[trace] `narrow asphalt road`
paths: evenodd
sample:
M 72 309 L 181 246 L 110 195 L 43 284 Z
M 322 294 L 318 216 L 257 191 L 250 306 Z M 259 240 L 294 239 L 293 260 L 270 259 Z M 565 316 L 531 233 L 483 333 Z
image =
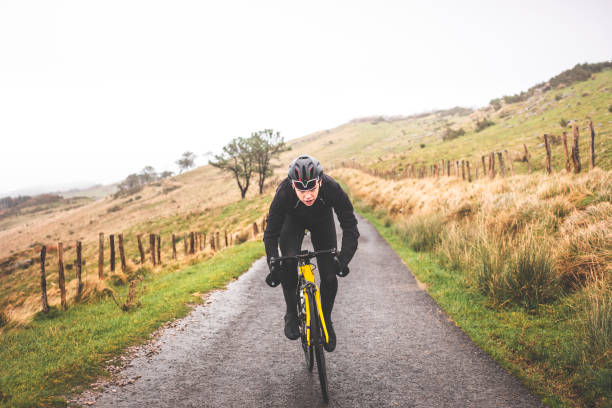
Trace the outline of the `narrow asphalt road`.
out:
M 528 392 L 525 387 L 477 347 L 418 285 L 412 274 L 370 223 L 359 217 L 360 237 L 358 252 L 351 264 L 351 275 L 339 281 L 339 290 L 333 315 L 338 341 L 336 352 L 326 354 L 331 407 L 543 407 L 542 403 Z M 316 370 L 311 373 L 307 371 L 299 342 L 287 340 L 283 333 L 284 304 L 280 287 L 272 290 L 263 283 L 268 268 L 262 258 L 246 273 L 225 290 L 212 294 L 210 303 L 198 307 L 187 317 L 163 332 L 156 345 L 159 354 L 140 352 L 120 375 L 137 380 L 124 386 L 109 385 L 97 399 L 95 407 L 305 407 L 323 406 Z

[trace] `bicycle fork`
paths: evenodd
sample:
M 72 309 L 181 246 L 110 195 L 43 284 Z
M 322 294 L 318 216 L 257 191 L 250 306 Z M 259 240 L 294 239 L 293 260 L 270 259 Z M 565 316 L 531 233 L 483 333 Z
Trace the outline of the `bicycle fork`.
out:
M 319 319 L 325 338 L 325 342 L 328 343 L 329 341 L 329 336 L 327 330 L 326 323 L 323 314 L 320 296 L 318 287 L 309 285 L 303 289 L 303 294 L 305 303 L 306 315 L 306 325 L 307 331 L 306 335 L 308 342 L 308 346 L 312 345 L 311 344 L 311 335 L 310 331 L 311 325 L 310 306 L 309 304 L 310 300 L 309 291 L 311 294 L 314 290 L 314 296 L 316 305 L 316 309 L 318 313 Z

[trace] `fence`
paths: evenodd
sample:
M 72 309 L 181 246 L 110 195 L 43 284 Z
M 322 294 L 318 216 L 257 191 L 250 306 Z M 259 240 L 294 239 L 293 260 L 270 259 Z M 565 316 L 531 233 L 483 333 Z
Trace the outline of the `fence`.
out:
M 257 238 L 260 233 L 260 226 L 254 221 L 247 232 L 244 228 L 241 232 L 233 233 L 224 230 L 222 237 L 220 232 L 192 231 L 181 234 L 172 233 L 170 238 L 171 256 L 172 261 L 178 260 L 177 244 L 183 241 L 184 253 L 183 258 L 188 259 L 207 249 L 207 235 L 209 239 L 208 246 L 209 251 L 215 252 L 252 238 Z M 121 272 L 126 273 L 128 269 L 125 234 L 110 234 L 107 241 L 103 232 L 100 232 L 98 242 L 98 280 L 106 280 L 106 272 L 115 273 L 117 265 L 116 249 L 118 249 Z M 143 237 L 147 234 L 136 234 L 137 252 L 133 262 L 143 267 L 146 263 L 154 267 L 163 266 L 165 262 L 161 249 L 163 240 L 161 234 L 148 233 L 148 249 L 143 246 Z M 83 255 L 83 241 L 75 241 L 75 264 L 70 264 L 69 269 L 75 266 L 76 291 L 74 295 L 75 301 L 79 301 L 83 294 L 83 267 L 85 263 Z M 63 242 L 57 242 L 57 260 L 58 282 L 62 309 L 67 309 L 67 293 L 65 276 L 64 249 Z M 40 270 L 42 311 L 48 313 L 49 307 L 47 292 L 47 265 L 48 245 L 42 245 L 40 251 Z M 265 215 L 261 223 L 261 232 L 265 229 Z M 105 259 L 105 251 L 108 247 L 108 255 Z
M 480 162 L 482 166 L 482 173 L 479 172 L 479 164 L 463 159 L 459 160 L 455 159 L 446 160 L 441 158 L 437 163 L 427 165 L 414 163 L 409 165 L 401 172 L 390 170 L 383 171 L 369 168 L 360 164 L 356 164 L 354 160 L 350 162 L 342 162 L 336 167 L 355 168 L 374 176 L 389 179 L 437 177 L 445 176 L 449 177 L 453 176 L 470 182 L 475 178 L 486 177 L 493 179 L 499 173 L 502 178 L 509 174 L 515 176 L 513 161 L 510 157 L 508 150 L 490 152 L 480 157 Z M 582 169 L 579 147 L 579 129 L 576 123 L 573 123 L 572 128 L 573 137 L 571 149 L 568 149 L 567 133 L 563 131 L 560 138 L 562 142 L 565 160 L 565 169 L 568 173 L 572 171 L 573 166 L 573 173 L 580 173 Z M 559 137 L 549 134 L 544 134 L 542 138 L 545 151 L 545 170 L 547 174 L 552 174 L 552 152 L 551 145 L 553 141 L 557 141 Z M 590 169 L 595 168 L 595 134 L 593 124 L 589 119 L 588 126 L 590 133 L 590 148 L 589 152 L 590 164 Z M 527 147 L 523 143 L 523 154 L 519 161 L 526 163 L 530 174 L 532 170 L 531 155 Z M 472 169 L 475 173 L 475 177 L 472 177 Z

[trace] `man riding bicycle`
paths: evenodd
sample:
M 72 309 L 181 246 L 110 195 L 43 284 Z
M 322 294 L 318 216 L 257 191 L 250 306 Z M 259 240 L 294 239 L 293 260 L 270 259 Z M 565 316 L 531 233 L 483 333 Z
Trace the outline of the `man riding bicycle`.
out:
M 282 256 L 294 256 L 300 251 L 306 228 L 310 231 L 312 243 L 315 250 L 323 250 L 337 247 L 336 233 L 332 210 L 336 212 L 342 231 L 342 247 L 337 258 L 330 254 L 318 255 L 317 260 L 321 282 L 320 286 L 322 307 L 330 342 L 324 344 L 326 351 L 334 351 L 336 344 L 336 338 L 331 319 L 331 314 L 338 287 L 337 275 L 343 277 L 349 273 L 348 265 L 357 248 L 359 233 L 352 205 L 347 195 L 336 181 L 324 173 L 320 162 L 309 155 L 301 155 L 289 165 L 288 178 L 280 183 L 270 207 L 264 234 L 264 241 L 270 272 L 265 281 L 273 287 L 281 283 L 286 304 L 285 325 L 285 335 L 293 341 L 300 336 L 297 314 L 297 261 L 285 261 L 281 267 L 270 263 L 270 258 L 277 258 L 279 242 Z

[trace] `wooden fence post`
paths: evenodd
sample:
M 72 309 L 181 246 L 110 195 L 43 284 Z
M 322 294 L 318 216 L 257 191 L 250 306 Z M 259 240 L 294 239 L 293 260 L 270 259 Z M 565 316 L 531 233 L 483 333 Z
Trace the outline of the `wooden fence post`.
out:
M 258 235 L 259 231 L 258 232 L 258 227 L 256 222 L 254 222 L 253 225 L 253 234 L 254 238 Z
M 99 249 L 98 270 L 98 276 L 101 281 L 104 277 L 104 235 L 103 233 L 99 233 Z
M 491 152 L 489 155 L 489 165 L 490 175 L 489 175 L 491 179 L 495 178 L 495 157 L 494 152 Z
M 123 241 L 123 234 L 121 233 L 119 234 L 118 235 L 118 243 L 120 256 L 121 266 L 122 272 L 126 272 L 127 268 L 126 262 L 125 251 Z
M 219 231 L 216 231 L 215 234 L 216 247 L 219 251 L 221 248 L 220 234 Z
M 195 238 L 194 233 L 192 230 L 190 233 L 189 249 L 190 247 L 190 254 L 194 254 L 195 252 Z
M 155 243 L 156 245 L 155 235 L 152 233 L 149 234 L 150 253 L 151 261 L 153 266 L 155 267 L 156 265 L 156 258 Z
M 571 172 L 571 167 L 568 149 L 567 140 L 567 135 L 565 131 L 563 131 L 562 136 L 563 145 L 564 149 L 565 163 L 565 168 L 568 174 Z
M 140 262 L 142 266 L 145 262 L 145 255 L 143 246 L 142 241 L 142 234 L 138 234 L 137 237 L 138 247 L 140 255 Z
M 528 167 L 528 173 L 531 173 L 531 166 L 529 158 L 530 158 L 530 155 L 528 150 L 526 144 L 523 144 L 524 150 L 524 157 L 527 163 Z
M 225 246 L 228 247 L 229 245 L 227 230 L 224 230 L 225 242 Z
M 482 170 L 483 177 L 486 177 L 487 172 L 486 170 L 485 159 L 485 155 L 481 155 L 481 157 L 483 172 Z
M 509 156 L 508 150 L 504 150 L 504 153 L 506 160 L 509 164 L 510 169 L 512 177 L 513 176 L 515 175 L 513 167 L 513 165 L 512 161 Z
M 461 162 L 461 166 L 462 180 L 465 180 L 466 176 L 465 171 L 465 162 L 462 158 Z
M 76 245 L 76 266 L 77 287 L 77 291 L 76 300 L 81 298 L 83 286 L 82 281 L 82 242 L 77 240 Z
M 204 250 L 206 247 L 206 243 L 207 233 L 205 232 L 203 232 L 203 240 Z
M 574 173 L 580 173 L 581 169 L 581 166 L 579 152 L 579 132 L 577 124 L 574 121 L 573 126 L 573 144 L 571 152 L 572 159 L 574 167 Z
M 451 175 L 451 164 L 450 160 L 447 160 L 446 164 L 447 170 L 447 177 L 450 177 Z
M 203 236 L 202 232 L 198 232 L 199 251 L 200 250 L 201 252 L 204 248 L 205 242 L 203 240 Z
M 156 237 L 157 241 L 157 264 L 160 265 L 161 265 L 161 236 L 159 233 Z
M 505 165 L 502 153 L 500 150 L 499 152 L 497 152 L 500 169 L 501 176 L 504 178 L 506 174 L 505 169 Z
M 214 238 L 214 233 L 211 233 L 210 236 L 210 246 L 212 251 L 215 252 L 216 250 Z
M 187 235 L 185 232 L 183 235 L 184 253 L 186 255 L 188 255 L 188 248 L 187 239 Z
M 47 296 L 46 281 L 45 267 L 46 251 L 46 246 L 42 244 L 40 257 L 41 261 L 41 290 L 42 304 L 43 312 L 46 313 L 49 311 Z
M 593 125 L 592 120 L 589 119 L 590 137 L 590 167 L 592 170 L 595 166 L 595 134 Z
M 176 248 L 176 238 L 174 232 L 172 235 L 172 259 L 177 259 Z
M 113 272 L 115 271 L 115 249 L 114 234 L 110 234 L 109 236 L 110 252 L 110 271 Z
M 547 174 L 551 174 L 551 153 L 549 141 L 548 136 L 548 134 L 544 134 L 543 139 L 544 137 L 544 141 L 546 153 L 546 163 L 545 161 L 546 170 Z
M 468 161 L 466 161 L 467 172 L 468 178 L 468 182 L 471 182 L 472 180 L 470 166 L 470 162 Z
M 57 245 L 58 257 L 58 269 L 59 285 L 61 296 L 61 307 L 65 310 L 67 306 L 66 297 L 65 276 L 64 272 L 63 253 L 63 243 L 59 242 Z

